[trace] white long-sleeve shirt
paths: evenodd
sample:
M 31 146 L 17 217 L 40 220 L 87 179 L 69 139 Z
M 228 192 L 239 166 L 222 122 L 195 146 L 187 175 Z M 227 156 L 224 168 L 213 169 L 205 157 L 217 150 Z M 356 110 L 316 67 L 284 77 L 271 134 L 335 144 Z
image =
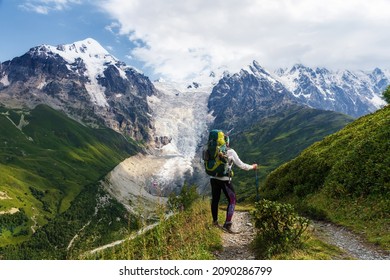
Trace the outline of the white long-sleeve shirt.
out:
M 241 161 L 241 160 L 236 152 L 232 149 L 228 149 L 227 152 L 228 163 L 230 167 L 234 164 L 233 163 L 237 165 L 240 169 L 247 170 L 251 170 L 253 169 L 253 165 L 247 164 Z M 223 181 L 227 181 L 231 179 L 227 176 L 220 177 L 212 176 L 210 177 L 216 179 Z

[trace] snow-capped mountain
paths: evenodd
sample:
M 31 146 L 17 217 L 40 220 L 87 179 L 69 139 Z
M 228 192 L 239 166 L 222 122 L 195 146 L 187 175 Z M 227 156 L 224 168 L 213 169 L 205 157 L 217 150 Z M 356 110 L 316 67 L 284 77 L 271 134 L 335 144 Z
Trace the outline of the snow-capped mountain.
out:
M 382 93 L 390 83 L 390 72 L 376 69 L 372 72 L 356 71 L 343 71 L 333 72 L 323 68 L 312 69 L 299 64 L 289 69 L 279 69 L 272 73 L 263 68 L 257 61 L 235 74 L 227 74 L 214 86 L 207 105 L 215 118 L 214 126 L 228 130 L 249 127 L 259 119 L 282 112 L 292 106 L 307 106 L 317 109 L 339 112 L 354 117 L 358 117 L 375 111 L 386 104 L 382 97 Z
M 339 71 L 330 71 L 324 68 L 317 68 L 313 69 L 300 64 L 296 64 L 290 69 L 278 69 L 275 73 L 275 77 L 303 104 L 309 105 L 310 107 L 341 112 L 354 117 L 358 117 L 375 111 L 386 104 L 382 98 L 382 93 L 390 82 L 390 71 L 383 71 L 378 68 L 371 72 L 361 71 L 351 71 L 347 70 Z
M 227 130 L 246 127 L 250 126 L 259 119 L 279 112 L 293 104 L 298 103 L 295 97 L 285 88 L 283 84 L 274 78 L 270 73 L 260 66 L 256 61 L 246 70 L 242 70 L 238 73 L 231 75 L 226 74 L 213 89 L 208 102 L 208 107 L 215 118 L 214 126 Z
M 156 95 L 157 91 L 153 84 L 147 77 L 116 59 L 95 40 L 89 38 L 72 44 L 54 46 L 43 45 L 32 48 L 25 54 L 0 64 L 0 102 L 8 107 L 25 106 L 32 107 L 42 102 L 64 111 L 74 118 L 88 124 L 107 126 L 139 140 L 150 140 L 149 130 L 154 127 L 151 118 L 152 113 L 146 97 Z M 300 103 L 315 108 L 337 111 L 356 117 L 375 111 L 385 104 L 380 95 L 390 82 L 390 72 L 378 69 L 372 72 L 354 71 L 341 71 L 333 72 L 323 68 L 312 69 L 298 64 L 290 69 L 280 69 L 272 73 L 266 70 L 255 61 L 252 65 L 235 74 L 225 74 L 219 81 L 213 73 L 201 81 L 187 85 L 187 89 L 196 89 L 206 83 L 214 86 L 208 104 L 216 119 L 217 124 L 222 122 L 237 123 L 241 116 L 239 112 L 253 112 L 256 117 L 264 116 L 290 103 Z
M 72 44 L 55 46 L 43 45 L 32 48 L 24 55 L 2 63 L 0 67 L 0 102 L 9 106 L 25 106 L 32 107 L 40 103 L 45 103 L 55 108 L 63 110 L 73 117 L 85 123 L 99 125 L 105 125 L 139 140 L 148 138 L 148 129 L 151 125 L 150 116 L 150 109 L 147 102 L 147 96 L 153 95 L 156 90 L 148 78 L 134 69 L 119 61 L 111 55 L 94 39 L 89 38 Z

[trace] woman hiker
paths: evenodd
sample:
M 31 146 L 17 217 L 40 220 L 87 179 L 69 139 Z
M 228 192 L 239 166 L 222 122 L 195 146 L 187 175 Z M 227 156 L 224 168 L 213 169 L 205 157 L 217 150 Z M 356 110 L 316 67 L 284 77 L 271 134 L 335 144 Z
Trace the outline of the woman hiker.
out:
M 222 190 L 228 201 L 228 205 L 226 211 L 226 219 L 224 224 L 223 229 L 230 233 L 235 233 L 232 229 L 232 219 L 236 203 L 236 196 L 230 175 L 233 164 L 236 164 L 240 169 L 247 170 L 257 170 L 257 164 L 247 164 L 241 161 L 235 150 L 229 147 L 229 137 L 226 135 L 224 135 L 225 140 L 227 149 L 226 150 L 225 158 L 227 159 L 228 170 L 228 174 L 224 174 L 223 176 L 210 176 L 211 189 L 212 193 L 211 208 L 212 216 L 214 225 L 218 226 L 218 206 Z

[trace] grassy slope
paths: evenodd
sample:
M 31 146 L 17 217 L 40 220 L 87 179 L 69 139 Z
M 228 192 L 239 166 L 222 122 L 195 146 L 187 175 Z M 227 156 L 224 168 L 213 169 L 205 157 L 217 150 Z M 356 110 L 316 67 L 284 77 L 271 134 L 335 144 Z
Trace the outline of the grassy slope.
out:
M 325 218 L 348 227 L 359 233 L 364 234 L 369 241 L 379 244 L 386 249 L 390 249 L 390 236 L 389 232 L 390 222 L 390 106 L 374 113 L 360 118 L 336 133 L 313 145 L 300 154 L 297 158 L 283 165 L 269 175 L 265 184 L 266 197 L 292 202 L 305 213 L 319 218 Z
M 94 129 L 87 127 L 44 105 L 40 105 L 31 111 L 11 110 L 0 106 L 0 191 L 6 194 L 8 198 L 0 201 L 0 211 L 7 211 L 13 208 L 24 209 L 18 215 L 26 214 L 16 222 L 11 220 L 16 216 L 4 214 L 0 216 L 1 233 L 0 246 L 19 242 L 28 239 L 32 233 L 32 228 L 43 225 L 60 213 L 64 212 L 86 185 L 96 181 L 103 176 L 122 160 L 137 150 L 136 145 L 129 142 L 119 134 L 109 129 Z M 16 127 L 20 122 L 23 114 L 25 122 L 22 130 Z
M 213 252 L 218 249 L 222 249 L 221 231 L 210 224 L 210 209 L 208 200 L 198 200 L 189 208 L 182 212 L 177 213 L 166 220 L 164 214 L 164 209 L 161 208 L 159 223 L 156 227 L 136 237 L 111 248 L 105 249 L 97 253 L 88 255 L 82 255 L 81 258 L 88 259 L 145 260 L 207 260 L 214 259 Z

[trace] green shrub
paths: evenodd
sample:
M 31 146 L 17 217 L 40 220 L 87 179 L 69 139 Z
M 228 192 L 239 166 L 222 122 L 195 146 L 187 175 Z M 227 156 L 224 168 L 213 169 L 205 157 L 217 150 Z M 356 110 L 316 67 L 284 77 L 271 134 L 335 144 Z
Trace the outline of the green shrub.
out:
M 189 186 L 186 182 L 181 190 L 179 195 L 176 195 L 176 194 L 172 192 L 169 197 L 168 200 L 168 208 L 173 211 L 189 209 L 195 200 L 196 201 L 200 196 L 198 192 L 197 193 L 197 189 L 196 185 Z
M 255 226 L 258 231 L 254 241 L 254 245 L 257 256 L 260 259 L 270 259 L 274 254 L 284 253 L 300 246 L 302 242 L 301 237 L 303 232 L 307 229 L 309 222 L 307 219 L 299 216 L 294 212 L 292 205 L 288 204 L 284 204 L 267 200 L 261 200 L 255 204 L 254 216 L 255 222 Z

